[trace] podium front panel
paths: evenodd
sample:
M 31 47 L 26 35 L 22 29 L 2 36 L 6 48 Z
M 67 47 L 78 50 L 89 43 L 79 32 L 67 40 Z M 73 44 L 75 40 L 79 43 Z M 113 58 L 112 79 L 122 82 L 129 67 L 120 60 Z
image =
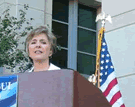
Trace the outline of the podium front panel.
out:
M 72 107 L 73 89 L 73 71 L 61 70 L 55 71 L 45 71 L 28 73 L 24 73 L 18 74 L 19 76 L 19 85 L 18 102 L 18 106 L 21 107 Z

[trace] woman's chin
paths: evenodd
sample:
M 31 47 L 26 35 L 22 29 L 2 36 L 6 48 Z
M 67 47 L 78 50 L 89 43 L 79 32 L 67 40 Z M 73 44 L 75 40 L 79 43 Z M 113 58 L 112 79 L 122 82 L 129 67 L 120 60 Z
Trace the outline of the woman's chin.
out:
M 35 55 L 33 55 L 33 59 L 37 59 L 38 58 L 39 59 L 43 59 L 43 55 L 39 54 Z
M 33 58 L 33 60 L 43 60 L 45 58 L 41 57 L 37 57 Z
M 32 59 L 34 60 L 32 61 L 44 61 L 48 59 L 49 61 L 49 58 L 45 59 L 44 57 L 36 57 Z

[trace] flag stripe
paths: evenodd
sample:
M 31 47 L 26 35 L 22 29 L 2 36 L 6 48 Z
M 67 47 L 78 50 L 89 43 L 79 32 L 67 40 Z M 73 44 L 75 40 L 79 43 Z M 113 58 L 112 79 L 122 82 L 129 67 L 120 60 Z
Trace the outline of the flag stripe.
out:
M 114 86 L 106 98 L 107 98 L 109 102 L 110 102 L 112 98 L 119 90 L 118 84 Z
M 121 96 L 121 95 L 120 91 L 116 93 L 111 100 L 110 103 L 112 106 Z
M 111 81 L 111 82 L 108 86 L 104 93 L 105 97 L 108 95 L 112 88 L 112 87 L 118 83 L 116 77 L 115 79 Z
M 124 103 L 123 105 L 119 106 L 121 107 L 125 107 Z
M 120 98 L 114 103 L 112 107 L 119 107 L 119 106 L 122 107 L 123 106 L 123 102 L 122 97 Z M 120 106 L 120 105 L 121 105 L 122 106 Z
M 107 88 L 109 83 L 114 79 L 115 79 L 115 75 L 113 71 L 108 77 L 104 84 L 99 88 L 102 90 L 103 93 Z

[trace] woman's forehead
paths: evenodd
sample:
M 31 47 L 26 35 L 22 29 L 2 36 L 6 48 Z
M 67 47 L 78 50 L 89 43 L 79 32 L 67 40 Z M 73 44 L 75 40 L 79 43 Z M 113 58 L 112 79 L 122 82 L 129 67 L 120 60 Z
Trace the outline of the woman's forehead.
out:
M 48 42 L 48 39 L 46 35 L 47 34 L 40 34 L 38 35 L 34 35 L 34 38 L 33 36 L 32 41 L 43 40 L 47 40 Z

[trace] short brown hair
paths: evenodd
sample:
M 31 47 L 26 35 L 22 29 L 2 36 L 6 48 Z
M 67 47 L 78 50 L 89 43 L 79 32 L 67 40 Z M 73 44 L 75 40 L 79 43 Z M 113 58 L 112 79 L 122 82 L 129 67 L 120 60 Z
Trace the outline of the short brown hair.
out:
M 45 26 L 40 26 L 35 29 L 32 30 L 28 35 L 26 39 L 25 49 L 28 55 L 29 55 L 29 50 L 28 46 L 29 48 L 29 43 L 35 35 L 44 34 L 46 34 L 47 37 L 50 44 L 51 44 L 52 54 L 56 53 L 57 49 L 57 39 L 49 28 L 49 26 L 48 28 L 45 24 Z M 33 63 L 33 61 L 29 56 L 30 61 Z

